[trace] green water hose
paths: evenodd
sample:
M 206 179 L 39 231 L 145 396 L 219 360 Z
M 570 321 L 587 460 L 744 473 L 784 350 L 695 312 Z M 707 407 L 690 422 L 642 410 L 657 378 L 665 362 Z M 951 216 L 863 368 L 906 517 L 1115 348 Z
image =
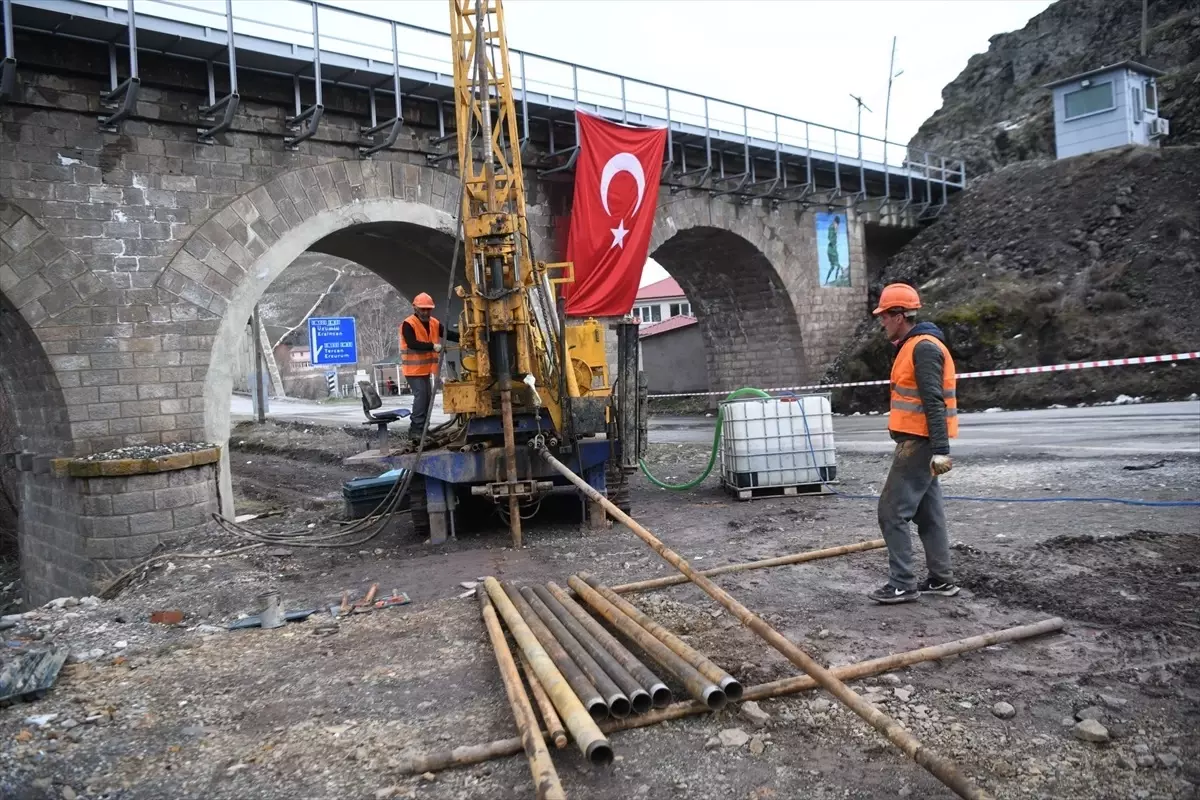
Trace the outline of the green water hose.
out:
M 681 484 L 671 484 L 660 480 L 651 474 L 644 460 L 639 459 L 639 467 L 648 480 L 658 487 L 674 491 L 684 491 L 692 489 L 702 483 L 710 474 L 716 461 L 721 435 L 724 409 L 719 405 L 715 426 L 712 446 L 706 467 L 700 476 L 691 481 Z M 730 393 L 725 397 L 725 401 L 748 397 L 771 398 L 768 393 L 757 388 L 743 387 Z

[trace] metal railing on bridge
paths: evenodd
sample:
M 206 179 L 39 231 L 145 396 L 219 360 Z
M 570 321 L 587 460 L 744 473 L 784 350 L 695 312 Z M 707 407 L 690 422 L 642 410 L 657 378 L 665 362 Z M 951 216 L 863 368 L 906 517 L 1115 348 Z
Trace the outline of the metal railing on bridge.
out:
M 109 47 L 111 89 L 104 99 L 110 112 L 100 120 L 110 131 L 134 113 L 141 80 L 137 59 L 139 50 L 206 63 L 210 103 L 201 110 L 199 141 L 209 143 L 233 125 L 239 100 L 238 71 L 284 75 L 294 83 L 295 114 L 288 118 L 290 148 L 317 134 L 324 109 L 324 84 L 359 88 L 370 96 L 370 124 L 362 128 L 361 154 L 366 157 L 395 145 L 402 126 L 402 107 L 407 100 L 436 103 L 440 143 L 448 142 L 447 120 L 453 120 L 453 84 L 449 34 L 313 0 L 271 0 L 234 6 L 230 0 L 4 0 L 5 55 L 2 87 L 15 85 L 14 29 L 103 43 Z M 744 200 L 887 206 L 887 212 L 934 217 L 966 182 L 964 162 L 897 143 L 510 48 L 512 78 L 526 146 L 537 128 L 549 151 L 541 170 L 546 174 L 572 169 L 576 152 L 575 108 L 631 124 L 667 127 L 669 141 L 662 180 L 674 190 L 699 189 Z M 217 72 L 227 72 L 228 94 L 216 97 Z M 124 50 L 128 59 L 123 81 L 118 51 Z M 395 115 L 380 122 L 380 107 L 389 107 Z M 429 157 L 435 162 L 453 154 L 443 152 Z

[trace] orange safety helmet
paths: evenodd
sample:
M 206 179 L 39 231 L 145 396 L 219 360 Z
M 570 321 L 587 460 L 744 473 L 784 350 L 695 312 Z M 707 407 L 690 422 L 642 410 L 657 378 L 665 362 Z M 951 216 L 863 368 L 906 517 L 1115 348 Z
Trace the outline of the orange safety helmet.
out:
M 915 310 L 921 307 L 920 299 L 917 290 L 906 284 L 895 283 L 885 286 L 880 296 L 878 307 L 873 311 L 873 315 L 878 315 L 890 309 L 899 308 L 906 310 Z
M 435 308 L 435 304 L 432 298 L 428 293 L 422 292 L 415 297 L 412 304 L 416 308 L 432 309 Z

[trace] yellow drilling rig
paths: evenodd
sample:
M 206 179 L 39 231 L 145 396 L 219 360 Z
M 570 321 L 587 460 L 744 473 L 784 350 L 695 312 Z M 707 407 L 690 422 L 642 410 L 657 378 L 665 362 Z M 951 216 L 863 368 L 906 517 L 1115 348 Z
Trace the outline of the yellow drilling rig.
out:
M 462 304 L 459 322 L 461 370 L 443 385 L 443 410 L 453 418 L 427 432 L 422 451 L 377 457 L 413 473 L 409 489 L 414 527 L 437 544 L 454 535 L 457 509 L 472 498 L 485 498 L 494 503 L 510 527 L 514 547 L 522 545 L 522 522 L 548 492 L 577 492 L 538 457 L 532 448 L 544 443 L 574 471 L 620 506 L 628 506 L 626 479 L 635 470 L 644 437 L 644 387 L 639 387 L 637 324 L 617 322 L 616 379 L 610 382 L 605 327 L 593 318 L 568 327 L 558 287 L 573 280 L 573 265 L 536 261 L 528 230 L 521 150 L 501 0 L 450 0 L 458 158 L 461 185 L 461 231 L 464 259 L 455 268 L 462 281 L 455 291 Z M 596 504 L 585 505 L 581 495 L 581 507 L 593 524 L 603 523 L 604 511 Z

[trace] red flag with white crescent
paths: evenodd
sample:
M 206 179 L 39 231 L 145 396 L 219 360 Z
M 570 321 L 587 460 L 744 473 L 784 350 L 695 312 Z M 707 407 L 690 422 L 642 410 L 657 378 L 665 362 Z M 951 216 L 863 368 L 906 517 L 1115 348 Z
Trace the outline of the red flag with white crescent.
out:
M 666 136 L 666 128 L 643 128 L 616 123 L 576 111 L 579 128 L 579 149 L 566 259 L 574 263 L 575 283 L 563 286 L 569 316 L 623 316 L 630 312 L 636 297 L 640 276 L 647 257 L 656 210 Z

